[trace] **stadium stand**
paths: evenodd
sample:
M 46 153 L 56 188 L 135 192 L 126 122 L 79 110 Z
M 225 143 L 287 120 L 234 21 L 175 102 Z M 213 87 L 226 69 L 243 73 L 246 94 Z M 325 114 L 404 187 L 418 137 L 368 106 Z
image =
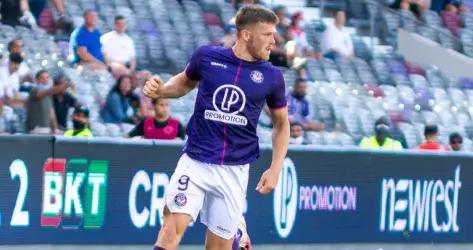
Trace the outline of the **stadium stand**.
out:
M 391 122 L 405 137 L 409 148 L 414 148 L 422 142 L 425 124 L 438 124 L 441 143 L 448 144 L 449 133 L 457 132 L 462 136 L 465 150 L 472 151 L 473 128 L 472 124 L 473 110 L 473 80 L 465 78 L 451 78 L 446 76 L 435 65 L 417 65 L 406 61 L 394 52 L 393 46 L 396 42 L 396 30 L 401 28 L 418 33 L 449 48 L 461 51 L 469 56 L 473 56 L 473 18 L 470 12 L 458 17 L 429 11 L 423 12 L 420 20 L 409 11 L 398 11 L 387 8 L 375 1 L 349 0 L 342 6 L 336 1 L 325 1 L 324 7 L 315 2 L 306 6 L 305 1 L 274 1 L 295 4 L 298 9 L 313 8 L 325 8 L 321 17 L 307 17 L 305 29 L 308 41 L 317 51 L 320 47 L 320 39 L 325 27 L 332 19 L 323 18 L 329 15 L 327 10 L 349 7 L 347 24 L 354 31 L 352 37 L 356 56 L 354 60 L 319 58 L 307 58 L 305 65 L 306 75 L 309 80 L 308 93 L 311 111 L 317 119 L 325 124 L 325 130 L 320 132 L 305 132 L 305 144 L 323 145 L 354 146 L 365 136 L 373 135 L 373 125 L 376 119 L 383 116 L 388 117 Z M 237 11 L 233 5 L 223 1 L 129 0 L 69 0 L 65 6 L 65 12 L 77 26 L 81 23 L 83 10 L 96 9 L 99 17 L 98 28 L 103 33 L 113 30 L 114 15 L 123 15 L 128 23 L 128 33 L 135 42 L 138 67 L 156 72 L 164 80 L 170 79 L 172 74 L 185 67 L 187 60 L 195 48 L 204 44 L 218 44 L 229 21 Z M 67 42 L 56 39 L 41 29 L 31 30 L 21 26 L 15 27 L 0 25 L 0 52 L 5 55 L 7 42 L 15 37 L 21 37 L 25 43 L 24 56 L 33 73 L 44 67 L 52 73 L 61 72 L 69 77 L 76 87 L 72 90 L 79 102 L 90 109 L 91 128 L 96 137 L 122 137 L 132 128 L 132 124 L 107 124 L 102 122 L 99 112 L 105 101 L 108 93 L 115 83 L 115 78 L 108 71 L 91 71 L 69 65 L 67 61 Z M 186 124 L 191 115 L 196 92 L 194 90 L 190 95 L 170 102 L 171 113 Z M 4 104 L 2 115 L 4 131 L 12 133 L 24 132 L 17 129 L 21 121 L 13 109 Z M 269 143 L 271 139 L 271 129 L 267 117 L 263 113 L 258 131 L 261 143 Z M 370 16 L 376 20 L 381 20 L 382 26 L 378 37 L 370 38 L 366 33 Z M 289 91 L 299 74 L 295 69 L 281 68 Z M 140 89 L 139 83 L 134 91 L 139 95 Z M 465 1 L 470 6 L 473 1 Z

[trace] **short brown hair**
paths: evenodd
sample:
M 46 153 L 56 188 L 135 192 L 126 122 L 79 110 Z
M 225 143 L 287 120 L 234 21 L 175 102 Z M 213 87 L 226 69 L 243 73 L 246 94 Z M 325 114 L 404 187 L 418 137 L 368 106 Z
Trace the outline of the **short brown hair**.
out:
M 276 14 L 271 10 L 261 6 L 257 5 L 250 5 L 242 7 L 237 13 L 236 16 L 236 25 L 238 33 L 244 28 L 249 25 L 256 24 L 260 22 L 265 23 L 277 24 L 279 20 Z

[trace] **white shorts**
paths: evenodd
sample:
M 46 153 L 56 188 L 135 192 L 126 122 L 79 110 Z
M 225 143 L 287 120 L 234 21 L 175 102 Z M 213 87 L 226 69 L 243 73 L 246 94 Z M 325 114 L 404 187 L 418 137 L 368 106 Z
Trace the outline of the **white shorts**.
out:
M 200 212 L 200 220 L 214 234 L 225 239 L 230 239 L 235 236 L 239 225 L 246 202 L 246 195 L 249 171 L 249 164 L 232 166 L 211 164 L 205 163 L 191 159 L 186 153 L 180 159 L 168 186 L 166 189 L 165 200 L 166 205 L 172 213 L 182 213 L 191 215 L 195 223 Z

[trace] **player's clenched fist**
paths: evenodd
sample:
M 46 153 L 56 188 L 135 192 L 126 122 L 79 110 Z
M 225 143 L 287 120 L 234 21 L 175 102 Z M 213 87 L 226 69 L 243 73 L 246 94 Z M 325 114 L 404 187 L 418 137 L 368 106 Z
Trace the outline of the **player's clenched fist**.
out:
M 162 80 L 159 78 L 155 77 L 153 78 L 149 78 L 146 82 L 143 88 L 143 92 L 146 97 L 153 99 L 160 98 L 162 94 L 162 89 L 164 84 Z
M 279 171 L 275 171 L 274 169 L 270 168 L 263 173 L 263 174 L 260 179 L 259 183 L 257 184 L 256 191 L 257 191 L 262 194 L 265 195 L 271 192 L 276 186 L 278 181 L 279 175 Z

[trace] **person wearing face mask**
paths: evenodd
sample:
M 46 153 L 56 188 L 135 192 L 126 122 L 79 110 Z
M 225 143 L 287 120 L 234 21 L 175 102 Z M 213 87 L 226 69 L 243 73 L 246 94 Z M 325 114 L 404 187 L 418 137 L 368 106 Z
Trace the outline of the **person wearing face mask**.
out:
M 21 38 L 14 38 L 8 42 L 7 47 L 8 55 L 16 54 L 21 56 L 23 53 L 23 42 Z M 21 82 L 23 82 L 28 79 L 32 78 L 31 71 L 27 64 L 25 60 L 22 60 L 22 61 L 19 66 L 17 73 Z M 5 56 L 3 61 L 3 65 L 8 66 L 9 62 L 10 62 L 9 57 L 10 56 Z
M 76 108 L 75 109 L 73 115 L 73 129 L 68 130 L 64 134 L 64 136 L 69 137 L 75 137 L 92 138 L 93 136 L 92 131 L 88 128 L 89 122 L 89 109 L 84 106 L 80 106 Z
M 458 132 L 454 132 L 449 135 L 449 144 L 451 151 L 461 151 L 463 150 L 462 145 L 463 147 L 463 137 Z
M 303 128 L 301 124 L 294 122 L 296 123 L 291 123 L 290 128 L 290 137 L 289 142 L 290 144 L 301 145 L 304 143 L 304 132 Z
M 386 124 L 382 123 L 375 123 L 375 135 L 370 137 L 364 137 L 360 143 L 360 147 L 368 149 L 395 150 L 399 150 L 403 149 L 402 144 L 398 141 L 391 138 L 390 129 Z
M 307 84 L 306 80 L 302 78 L 298 78 L 294 84 L 293 91 L 289 93 L 287 97 L 288 107 L 289 119 L 291 123 L 297 123 L 301 124 L 304 130 L 313 131 L 320 131 L 324 129 L 324 124 L 319 122 L 314 121 L 310 111 L 310 104 L 308 99 L 306 98 Z

